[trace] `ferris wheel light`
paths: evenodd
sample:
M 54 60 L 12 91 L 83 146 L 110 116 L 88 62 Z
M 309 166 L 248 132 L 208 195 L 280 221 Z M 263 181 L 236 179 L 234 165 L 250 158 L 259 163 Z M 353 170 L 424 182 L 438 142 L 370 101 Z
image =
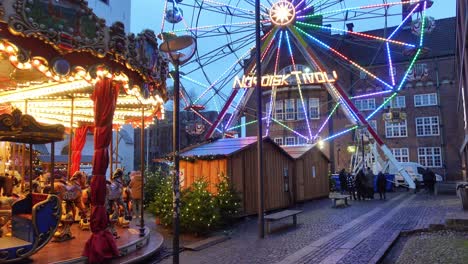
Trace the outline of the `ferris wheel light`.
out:
M 294 5 L 290 2 L 282 0 L 280 1 L 275 3 L 271 8 L 269 13 L 272 23 L 279 26 L 286 26 L 290 24 L 294 21 L 296 13 Z

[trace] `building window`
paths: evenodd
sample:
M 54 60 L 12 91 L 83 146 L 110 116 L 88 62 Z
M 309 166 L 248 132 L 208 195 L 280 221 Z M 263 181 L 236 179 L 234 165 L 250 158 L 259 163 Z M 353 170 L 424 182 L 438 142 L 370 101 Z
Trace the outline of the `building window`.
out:
M 394 154 L 395 159 L 399 162 L 409 162 L 409 149 L 407 148 L 393 148 L 391 149 L 393 156 Z
M 277 102 L 276 100 L 275 107 L 275 119 L 280 120 L 284 119 L 283 118 L 283 102 L 282 100 L 278 100 Z
M 309 98 L 309 115 L 311 119 L 319 119 L 319 113 L 320 115 L 319 108 L 319 99 L 317 98 Z
M 276 137 L 278 138 L 274 138 L 274 142 L 279 145 L 283 145 L 283 138 L 281 137 Z
M 285 141 L 285 145 L 295 145 L 295 137 L 286 137 Z
M 285 107 L 285 120 L 294 120 L 295 118 L 295 108 L 294 99 L 287 99 L 284 101 Z
M 301 120 L 305 119 L 305 114 L 304 109 L 307 109 L 307 101 L 304 101 L 304 108 L 302 102 L 300 99 L 299 99 L 296 100 L 297 114 L 297 120 Z
M 400 122 L 390 122 L 386 121 L 385 123 L 386 135 L 387 138 L 394 138 L 403 137 L 407 137 L 407 123 L 405 119 L 404 121 Z
M 303 145 L 307 144 L 307 139 L 303 137 L 299 136 L 297 138 L 297 144 L 299 145 Z
M 437 94 L 435 93 L 432 93 L 428 94 L 420 94 L 414 95 L 414 103 L 415 107 L 428 106 L 432 106 L 437 105 Z
M 436 115 L 432 117 L 420 117 L 416 118 L 416 132 L 417 136 L 430 136 L 439 135 L 439 119 Z
M 418 160 L 421 165 L 427 167 L 442 167 L 441 148 L 439 147 L 421 147 L 423 148 L 418 148 Z
M 375 99 L 373 98 L 369 98 L 371 99 L 365 99 L 355 100 L 355 105 L 357 109 L 361 111 L 370 110 L 374 110 L 376 106 L 375 105 Z
M 397 96 L 393 98 L 387 105 L 391 107 L 392 108 L 404 108 L 406 107 L 405 96 Z M 389 97 L 385 98 L 383 99 L 385 100 L 389 99 L 387 98 Z

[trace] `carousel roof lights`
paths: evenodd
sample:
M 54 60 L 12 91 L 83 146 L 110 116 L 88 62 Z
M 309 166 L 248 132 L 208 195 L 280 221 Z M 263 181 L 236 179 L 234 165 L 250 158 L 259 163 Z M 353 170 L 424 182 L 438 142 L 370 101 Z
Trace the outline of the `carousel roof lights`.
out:
M 64 93 L 78 91 L 90 87 L 89 83 L 85 81 L 77 81 L 75 82 L 58 84 L 40 87 L 26 88 L 19 90 L 10 91 L 0 95 L 0 103 L 7 103 L 13 101 L 23 100 L 43 97 L 48 95 Z

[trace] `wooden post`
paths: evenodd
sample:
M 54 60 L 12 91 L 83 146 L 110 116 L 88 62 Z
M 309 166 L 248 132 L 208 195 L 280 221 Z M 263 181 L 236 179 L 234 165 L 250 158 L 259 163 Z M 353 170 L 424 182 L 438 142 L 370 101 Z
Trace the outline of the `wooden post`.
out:
M 33 160 L 32 162 L 33 156 L 33 144 L 31 143 L 28 145 L 30 146 L 29 161 L 29 183 L 30 193 L 34 192 L 32 191 L 33 173 Z
M 116 132 L 116 148 L 115 155 L 116 163 L 116 167 L 118 167 L 122 168 L 122 167 L 121 163 L 119 166 L 119 129 L 120 131 L 119 127 L 117 127 Z
M 110 150 L 109 148 L 110 156 L 110 176 L 112 179 L 113 171 L 113 163 L 114 165 L 113 158 L 113 129 L 112 129 L 110 145 Z
M 51 187 L 51 192 L 53 195 L 54 191 L 54 183 L 55 177 L 54 173 L 55 167 L 55 142 L 51 142 L 51 163 L 50 168 L 51 174 L 50 172 L 51 177 L 50 181 Z

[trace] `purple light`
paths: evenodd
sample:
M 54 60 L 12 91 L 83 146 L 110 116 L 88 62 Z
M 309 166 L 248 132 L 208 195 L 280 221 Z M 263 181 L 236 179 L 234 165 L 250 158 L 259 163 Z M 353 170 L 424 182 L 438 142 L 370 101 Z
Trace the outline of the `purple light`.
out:
M 392 61 L 390 53 L 390 48 L 388 42 L 386 43 L 387 57 L 388 55 L 389 71 L 391 78 L 393 87 L 394 85 L 395 87 L 395 81 L 393 69 Z
M 377 95 L 384 94 L 392 92 L 391 90 L 387 90 L 383 91 L 377 92 L 366 94 L 350 97 L 350 99 L 354 99 L 370 97 Z

